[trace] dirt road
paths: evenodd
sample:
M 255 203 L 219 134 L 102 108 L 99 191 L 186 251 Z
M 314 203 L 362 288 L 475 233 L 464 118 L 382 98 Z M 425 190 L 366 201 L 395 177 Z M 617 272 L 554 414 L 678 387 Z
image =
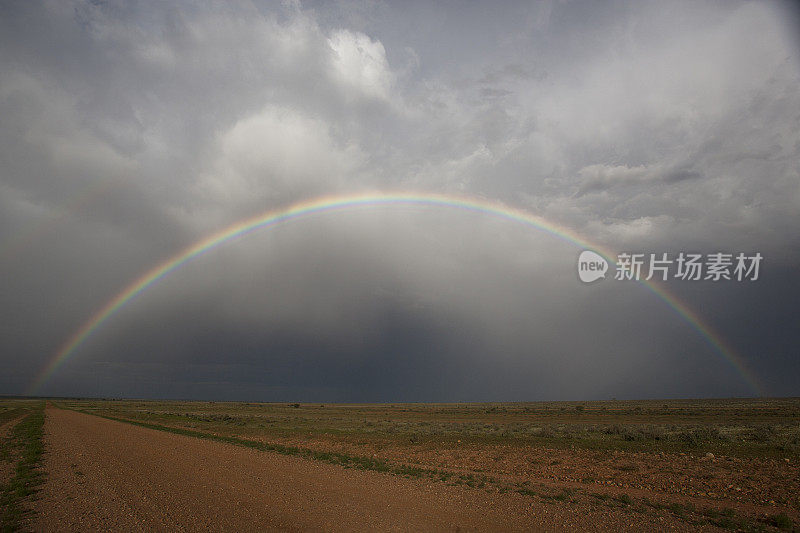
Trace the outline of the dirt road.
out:
M 70 411 L 47 408 L 45 430 L 47 481 L 36 504 L 38 514 L 32 526 L 37 531 L 142 530 L 224 530 L 228 531 L 281 530 L 391 530 L 436 531 L 475 530 L 493 531 L 514 530 L 685 530 L 688 525 L 659 518 L 562 502 L 536 503 L 524 495 L 514 493 L 500 494 L 424 480 L 403 478 L 375 472 L 347 469 L 333 465 L 157 431 Z

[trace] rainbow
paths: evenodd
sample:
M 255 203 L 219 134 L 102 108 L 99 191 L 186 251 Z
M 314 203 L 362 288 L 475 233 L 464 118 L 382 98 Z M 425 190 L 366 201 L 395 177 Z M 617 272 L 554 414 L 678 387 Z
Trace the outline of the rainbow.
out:
M 463 196 L 413 192 L 374 193 L 320 197 L 266 212 L 236 223 L 209 236 L 184 249 L 143 274 L 122 290 L 94 314 L 62 345 L 36 378 L 28 392 L 34 395 L 97 329 L 135 297 L 190 261 L 223 244 L 255 231 L 275 226 L 281 223 L 316 214 L 338 212 L 361 207 L 376 207 L 402 205 L 457 209 L 492 216 L 522 224 L 545 232 L 582 248 L 594 250 L 613 265 L 613 254 L 579 236 L 568 228 L 559 226 L 533 214 L 495 201 Z M 715 351 L 729 362 L 756 395 L 760 395 L 762 389 L 739 355 L 708 325 L 694 312 L 654 281 L 638 281 L 690 324 Z

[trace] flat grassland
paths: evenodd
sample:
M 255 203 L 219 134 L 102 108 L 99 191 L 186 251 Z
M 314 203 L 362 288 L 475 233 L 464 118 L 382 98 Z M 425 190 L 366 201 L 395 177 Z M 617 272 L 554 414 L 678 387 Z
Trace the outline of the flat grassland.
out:
M 31 500 L 45 480 L 41 469 L 43 446 L 41 437 L 44 420 L 44 402 L 33 400 L 0 400 L 0 531 L 14 531 L 21 528 L 32 512 Z
M 678 521 L 684 525 L 745 530 L 790 530 L 800 524 L 800 399 L 717 399 L 689 400 L 452 404 L 333 404 L 192 402 L 111 400 L 55 400 L 57 406 L 158 429 L 367 470 L 372 470 L 497 493 L 520 493 L 540 504 L 571 502 Z

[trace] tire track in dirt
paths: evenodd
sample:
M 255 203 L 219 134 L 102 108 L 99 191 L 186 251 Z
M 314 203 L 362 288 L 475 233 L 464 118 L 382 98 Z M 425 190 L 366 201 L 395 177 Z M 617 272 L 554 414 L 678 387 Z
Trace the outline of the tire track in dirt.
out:
M 123 530 L 128 531 L 224 530 L 228 531 L 279 530 L 379 530 L 448 531 L 477 529 L 487 531 L 595 530 L 670 531 L 689 529 L 687 524 L 653 517 L 565 503 L 538 505 L 522 494 L 497 494 L 418 479 L 408 479 L 381 473 L 347 469 L 334 465 L 153 430 L 80 413 L 47 407 L 45 429 L 47 481 L 37 502 L 38 512 L 33 528 L 39 531 Z

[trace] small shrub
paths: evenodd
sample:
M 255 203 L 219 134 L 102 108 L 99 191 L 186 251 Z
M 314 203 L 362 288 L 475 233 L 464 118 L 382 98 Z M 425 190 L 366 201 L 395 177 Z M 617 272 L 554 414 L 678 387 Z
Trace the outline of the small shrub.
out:
M 560 493 L 554 496 L 554 499 L 558 501 L 567 501 L 571 498 L 571 493 L 567 490 L 565 489 Z
M 633 502 L 630 496 L 626 494 L 617 495 L 614 499 L 619 502 L 625 505 L 629 505 Z
M 780 514 L 772 516 L 770 522 L 775 526 L 781 529 L 788 530 L 792 528 L 793 523 L 790 517 L 785 513 L 780 513 Z

